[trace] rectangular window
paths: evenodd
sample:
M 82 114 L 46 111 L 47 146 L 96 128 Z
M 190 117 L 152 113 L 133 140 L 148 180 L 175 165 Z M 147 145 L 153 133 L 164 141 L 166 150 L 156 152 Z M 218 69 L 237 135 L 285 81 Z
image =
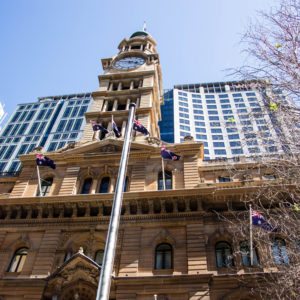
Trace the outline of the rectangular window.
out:
M 26 151 L 28 146 L 28 144 L 23 144 L 20 148 L 17 155 L 18 156 L 23 154 L 27 152 Z
M 183 106 L 184 107 L 188 107 L 188 103 L 179 101 L 179 105 Z
M 221 125 L 221 123 L 219 122 L 210 122 L 210 126 L 213 127 L 220 127 Z
M 260 108 L 254 108 L 253 107 L 252 112 L 257 113 L 255 112 L 261 113 L 262 111 L 263 110 L 259 107 Z
M 234 101 L 236 104 L 240 103 L 244 103 L 244 102 L 243 98 L 238 98 L 234 99 Z
M 194 99 L 192 100 L 193 104 L 200 104 L 203 102 L 199 99 Z
M 193 110 L 194 114 L 203 114 L 203 110 L 197 110 L 195 109 Z
M 15 172 L 18 171 L 18 170 L 20 166 L 20 162 L 16 161 L 15 161 L 13 162 L 12 162 L 9 168 L 9 169 L 11 172 Z
M 230 109 L 231 107 L 231 105 L 229 104 L 222 104 L 221 107 L 223 109 Z
M 258 141 L 256 140 L 247 140 L 246 142 L 247 146 L 254 146 L 258 145 Z
M 82 106 L 80 109 L 78 116 L 81 116 L 79 117 L 84 116 L 84 114 L 87 110 L 88 106 Z
M 63 132 L 64 130 L 65 125 L 67 121 L 65 120 L 61 120 L 58 126 L 57 131 L 58 132 Z
M 214 99 L 216 97 L 213 95 L 205 95 L 205 98 L 208 99 Z
M 46 114 L 44 118 L 45 119 L 49 119 L 53 111 L 53 109 L 49 109 Z
M 14 115 L 11 121 L 12 122 L 16 122 L 17 120 L 21 114 L 22 113 L 17 111 Z
M 182 132 L 181 130 L 180 135 L 180 136 L 185 137 L 185 136 L 189 136 L 191 134 L 187 132 Z
M 220 128 L 211 128 L 211 133 L 222 133 L 222 129 Z
M 228 138 L 231 140 L 240 139 L 240 138 L 239 134 L 231 134 L 233 135 L 228 135 Z
M 199 116 L 197 115 L 193 117 L 195 118 L 193 119 L 198 120 L 204 120 L 204 116 Z
M 23 123 L 20 128 L 18 132 L 18 135 L 23 135 L 25 132 L 29 123 Z
M 195 131 L 201 133 L 206 133 L 206 129 L 205 128 L 201 128 L 197 127 L 196 126 Z
M 238 114 L 247 113 L 247 109 L 237 109 L 237 112 Z
M 222 104 L 226 104 L 230 103 L 229 99 L 221 99 L 220 102 Z
M 183 130 L 190 131 L 190 127 L 188 126 L 180 125 L 180 129 Z
M 215 155 L 226 155 L 226 150 L 224 149 L 215 149 L 214 151 Z
M 248 92 L 247 91 L 246 96 L 256 96 L 255 92 Z
M 58 143 L 56 142 L 52 143 L 54 142 L 50 143 L 49 148 L 48 146 L 48 151 L 54 151 L 56 148 Z
M 223 140 L 223 135 L 212 135 L 212 139 L 215 140 Z
M 219 94 L 219 98 L 228 98 L 228 94 Z
M 219 116 L 209 116 L 209 120 L 212 121 L 219 121 Z
M 217 106 L 215 105 L 207 105 L 207 109 L 217 109 Z
M 255 102 L 251 102 L 249 103 L 251 107 L 259 107 L 261 106 L 257 103 Z
M 208 149 L 204 149 L 204 154 L 209 155 L 209 150 Z
M 179 119 L 179 121 L 181 124 L 185 124 L 189 125 L 190 123 L 190 121 L 185 119 Z
M 202 109 L 203 108 L 202 105 L 196 104 L 195 105 L 194 103 L 193 108 L 198 109 Z
M 231 114 L 234 112 L 231 110 L 223 110 L 223 114 Z
M 33 123 L 30 129 L 29 134 L 31 135 L 35 133 L 38 127 L 39 123 L 35 123 L 37 122 Z
M 200 140 L 207 140 L 207 136 L 205 135 L 200 134 L 196 134 L 196 138 Z
M 38 120 L 42 120 L 45 114 L 46 114 L 46 110 L 44 109 L 40 111 L 37 117 Z
M 243 154 L 243 152 L 242 148 L 238 148 L 234 149 L 231 149 L 232 154 L 235 155 L 239 154 Z
M 242 97 L 242 94 L 240 93 L 233 93 L 232 96 L 235 97 Z
M 254 153 L 260 153 L 260 149 L 257 147 L 253 147 L 255 148 L 248 148 L 249 153 L 253 154 Z
M 47 122 L 43 122 L 39 123 L 40 125 L 36 133 L 37 134 L 41 134 L 46 127 Z
M 253 127 L 249 126 L 247 127 L 242 127 L 242 131 L 247 132 L 253 131 Z
M 179 100 L 185 101 L 189 100 L 185 97 L 183 97 L 179 96 L 179 98 L 178 96 Z
M 33 117 L 35 113 L 35 111 L 30 111 L 25 120 L 25 121 L 29 121 L 32 120 Z
M 3 156 L 3 155 L 8 147 L 6 146 L 2 146 L 0 149 L 0 158 L 4 157 Z
M 79 110 L 79 107 L 77 106 L 73 108 L 72 112 L 71 117 L 76 117 Z
M 225 146 L 224 142 L 213 142 L 213 146 L 216 147 L 225 147 Z
M 20 126 L 20 124 L 16 124 L 10 134 L 11 136 L 15 135 L 18 130 L 19 130 Z
M 201 98 L 201 95 L 197 94 L 192 94 L 192 98 Z
M 269 126 L 265 126 L 261 125 L 263 126 L 258 126 L 258 129 L 261 131 L 268 131 L 269 128 L 267 127 Z
M 64 110 L 63 118 L 65 118 L 69 117 L 70 113 L 71 113 L 72 107 L 66 107 L 65 112 Z
M 83 120 L 84 119 L 77 119 L 75 122 L 74 127 L 73 125 L 73 130 L 76 131 L 80 130 Z
M 179 111 L 183 112 L 187 112 L 188 114 L 189 110 L 187 108 L 179 107 Z
M 70 135 L 71 140 L 72 139 L 76 139 L 78 135 L 78 133 L 73 133 L 71 134 Z
M 218 111 L 208 111 L 208 114 L 211 115 L 218 115 Z
M 249 120 L 241 120 L 240 124 L 241 122 L 241 125 L 250 125 L 253 123 Z
M 256 123 L 259 124 L 266 124 L 266 120 L 262 119 L 256 119 Z
M 256 97 L 248 97 L 248 101 L 251 102 L 257 102 L 258 101 Z
M 203 122 L 195 121 L 195 126 L 205 126 L 205 122 Z
M 3 157 L 3 159 L 7 159 L 11 158 L 16 147 L 16 145 L 12 145 L 11 147 L 10 145 L 8 149 Z
M 242 120 L 249 119 L 249 115 L 241 115 L 239 116 L 240 120 Z
M 179 113 L 179 116 L 185 118 L 189 118 L 189 115 L 184 113 Z
M 0 172 L 2 172 L 6 166 L 6 163 L 1 162 L 0 165 Z
M 230 146 L 233 147 L 240 147 L 241 146 L 241 142 L 239 141 L 232 141 L 231 143 L 230 141 Z

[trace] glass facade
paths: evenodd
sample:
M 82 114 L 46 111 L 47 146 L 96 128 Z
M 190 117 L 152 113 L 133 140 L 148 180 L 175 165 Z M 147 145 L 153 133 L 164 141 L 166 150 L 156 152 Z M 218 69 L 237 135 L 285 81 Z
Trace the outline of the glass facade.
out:
M 166 90 L 164 93 L 164 105 L 161 106 L 161 111 L 162 119 L 159 123 L 159 125 L 161 133 L 161 139 L 166 142 L 171 143 L 175 142 L 174 141 L 174 123 L 173 94 L 173 90 Z M 180 117 L 181 121 L 180 125 L 181 124 L 190 124 L 184 122 L 189 122 L 188 120 L 188 116 L 190 116 L 186 113 L 182 113 Z
M 1 161 L 0 168 L 0 172 L 15 172 L 19 170 L 20 166 L 19 155 L 30 153 L 35 148 L 39 146 L 43 147 L 47 151 L 53 151 L 58 149 L 73 141 L 77 141 L 82 134 L 84 123 L 84 114 L 89 108 L 92 99 L 90 93 L 84 93 L 82 94 L 77 94 L 39 98 L 38 102 L 33 103 L 19 104 L 15 112 L 14 112 L 1 132 L 0 137 L 0 157 Z
M 205 159 L 232 158 L 238 156 L 249 156 L 267 153 L 282 153 L 283 149 L 280 143 L 278 135 L 274 128 L 274 120 L 268 108 L 265 104 L 264 96 L 265 91 L 261 92 L 254 88 L 251 82 L 218 82 L 214 83 L 176 85 L 173 90 L 167 92 L 168 97 L 164 98 L 169 100 L 162 107 L 162 120 L 160 124 L 161 136 L 164 141 L 178 143 L 183 142 L 185 136 L 192 135 L 195 140 L 205 143 L 204 147 Z

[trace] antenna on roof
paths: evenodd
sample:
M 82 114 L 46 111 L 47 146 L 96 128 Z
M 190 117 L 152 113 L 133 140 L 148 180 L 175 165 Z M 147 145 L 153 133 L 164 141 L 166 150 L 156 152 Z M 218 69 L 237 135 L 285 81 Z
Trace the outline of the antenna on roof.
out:
M 144 21 L 143 27 L 143 31 L 146 32 L 147 30 L 146 25 L 146 21 Z

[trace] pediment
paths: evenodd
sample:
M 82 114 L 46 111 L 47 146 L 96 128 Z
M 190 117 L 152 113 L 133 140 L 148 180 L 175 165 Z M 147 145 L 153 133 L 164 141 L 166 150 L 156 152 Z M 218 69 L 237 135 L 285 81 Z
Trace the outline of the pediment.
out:
M 62 294 L 61 299 L 70 299 L 63 296 L 65 293 L 69 294 L 75 285 L 76 286 L 76 290 L 79 294 L 88 288 L 93 295 L 95 293 L 98 283 L 99 276 L 100 272 L 100 266 L 95 262 L 91 259 L 83 254 L 82 252 L 79 252 L 74 255 L 61 266 L 52 274 L 47 278 L 47 284 L 44 293 L 44 299 L 51 299 L 53 294 Z M 79 286 L 83 286 L 83 291 L 80 291 Z M 96 297 L 88 297 L 88 299 L 93 299 Z
M 59 149 L 56 153 L 60 153 L 67 157 L 75 155 L 85 154 L 90 155 L 94 154 L 113 155 L 117 154 L 121 155 L 123 147 L 124 141 L 122 140 L 111 139 L 107 139 L 102 141 L 94 141 L 83 143 L 79 143 L 75 144 L 72 148 Z M 143 153 L 147 153 L 151 154 L 157 152 L 158 154 L 161 148 L 157 146 L 144 144 L 145 143 L 131 142 L 130 153 L 136 152 Z

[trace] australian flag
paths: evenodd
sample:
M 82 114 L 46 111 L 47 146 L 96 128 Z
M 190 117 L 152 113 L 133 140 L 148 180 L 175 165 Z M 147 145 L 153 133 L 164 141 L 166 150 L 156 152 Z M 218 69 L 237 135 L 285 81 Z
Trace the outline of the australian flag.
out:
M 171 151 L 166 149 L 167 148 L 163 146 L 161 149 L 161 154 L 162 158 L 176 161 L 181 159 L 179 158 L 182 157 L 172 152 Z
M 145 135 L 149 135 L 149 133 L 147 129 L 142 125 L 140 121 L 136 120 L 134 120 L 133 124 L 133 128 L 134 130 L 144 134 Z
M 93 131 L 97 131 L 100 130 L 106 134 L 107 132 L 108 134 L 108 130 L 101 125 L 103 124 L 100 124 L 95 121 L 91 121 L 91 126 L 92 124 Z
M 56 166 L 53 160 L 52 160 L 46 156 L 45 156 L 42 154 L 36 154 L 36 164 L 39 166 L 47 166 L 53 169 L 57 168 L 56 167 Z
M 252 224 L 262 228 L 263 229 L 267 231 L 276 231 L 276 227 L 275 229 L 271 224 L 270 225 L 261 213 L 257 211 L 253 210 L 252 211 Z
M 120 138 L 122 135 L 117 126 L 115 122 L 114 121 L 113 119 L 112 121 L 112 128 L 114 133 L 117 138 Z

